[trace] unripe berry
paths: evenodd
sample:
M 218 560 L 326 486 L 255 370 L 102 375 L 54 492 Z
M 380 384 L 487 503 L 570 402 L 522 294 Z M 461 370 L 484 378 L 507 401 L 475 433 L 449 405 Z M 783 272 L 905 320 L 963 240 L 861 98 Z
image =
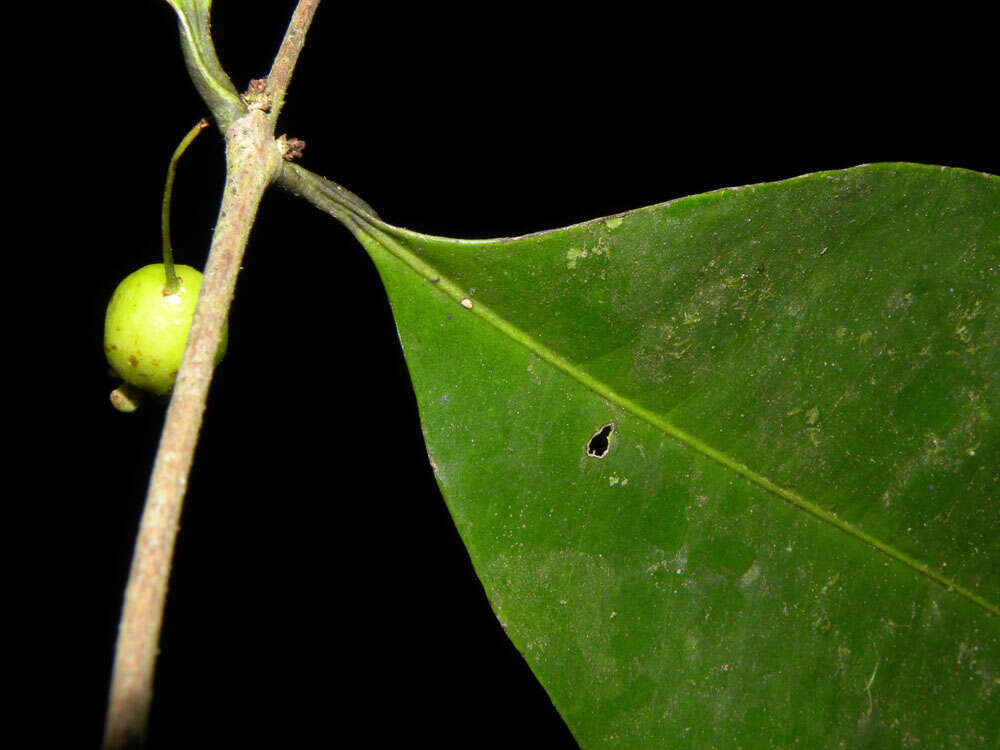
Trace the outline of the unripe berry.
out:
M 125 278 L 114 291 L 106 312 L 104 342 L 105 353 L 112 368 L 127 383 L 155 394 L 165 395 L 172 389 L 187 340 L 202 279 L 202 273 L 187 265 L 176 265 L 175 271 L 180 283 L 178 291 L 172 294 L 164 294 L 166 276 L 164 264 L 152 264 L 139 269 Z M 228 328 L 228 320 L 224 327 L 216 364 L 222 359 L 226 349 Z

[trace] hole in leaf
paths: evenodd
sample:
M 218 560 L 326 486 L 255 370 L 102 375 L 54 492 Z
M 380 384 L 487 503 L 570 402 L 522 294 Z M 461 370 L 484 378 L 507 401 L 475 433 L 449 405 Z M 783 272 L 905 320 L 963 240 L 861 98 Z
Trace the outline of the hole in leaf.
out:
M 608 423 L 601 428 L 592 436 L 587 445 L 587 452 L 588 456 L 599 459 L 605 457 L 610 447 L 610 436 L 614 430 L 614 423 Z

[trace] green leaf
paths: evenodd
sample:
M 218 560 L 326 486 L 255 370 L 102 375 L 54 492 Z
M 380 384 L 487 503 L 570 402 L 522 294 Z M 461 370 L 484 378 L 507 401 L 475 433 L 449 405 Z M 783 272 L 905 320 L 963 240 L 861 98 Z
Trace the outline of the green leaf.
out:
M 390 297 L 438 483 L 498 617 L 582 745 L 733 747 L 789 746 L 997 746 L 1000 713 L 1000 178 L 961 170 L 906 164 L 880 164 L 704 194 L 561 229 L 512 239 L 473 241 L 426 237 L 353 212 L 353 229 L 374 260 Z

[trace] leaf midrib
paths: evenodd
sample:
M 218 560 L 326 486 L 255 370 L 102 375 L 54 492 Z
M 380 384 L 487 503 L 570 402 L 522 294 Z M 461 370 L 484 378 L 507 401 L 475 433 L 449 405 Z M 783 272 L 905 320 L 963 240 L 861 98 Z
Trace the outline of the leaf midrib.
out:
M 646 408 L 613 390 L 519 328 L 510 323 L 481 302 L 475 301 L 467 312 L 474 314 L 554 367 L 598 395 L 763 489 L 777 496 L 794 507 L 834 527 L 926 577 L 946 590 L 956 593 L 993 615 L 1000 616 L 1000 606 L 935 570 L 926 563 L 846 521 L 799 493 L 778 484 L 759 472 L 725 454 Z M 427 281 L 437 290 L 460 304 L 472 298 L 464 290 L 393 237 L 394 232 L 423 236 L 409 230 L 404 230 L 368 217 L 352 214 L 354 232 L 369 237 Z

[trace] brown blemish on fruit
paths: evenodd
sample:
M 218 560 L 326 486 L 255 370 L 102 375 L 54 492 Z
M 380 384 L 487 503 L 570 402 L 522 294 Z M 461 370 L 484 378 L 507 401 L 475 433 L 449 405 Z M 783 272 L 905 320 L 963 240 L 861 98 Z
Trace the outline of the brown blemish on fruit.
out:
M 168 292 L 165 284 L 161 289 L 161 294 L 163 297 L 172 296 L 179 293 L 183 288 L 183 277 L 177 275 L 177 288 L 172 292 Z

